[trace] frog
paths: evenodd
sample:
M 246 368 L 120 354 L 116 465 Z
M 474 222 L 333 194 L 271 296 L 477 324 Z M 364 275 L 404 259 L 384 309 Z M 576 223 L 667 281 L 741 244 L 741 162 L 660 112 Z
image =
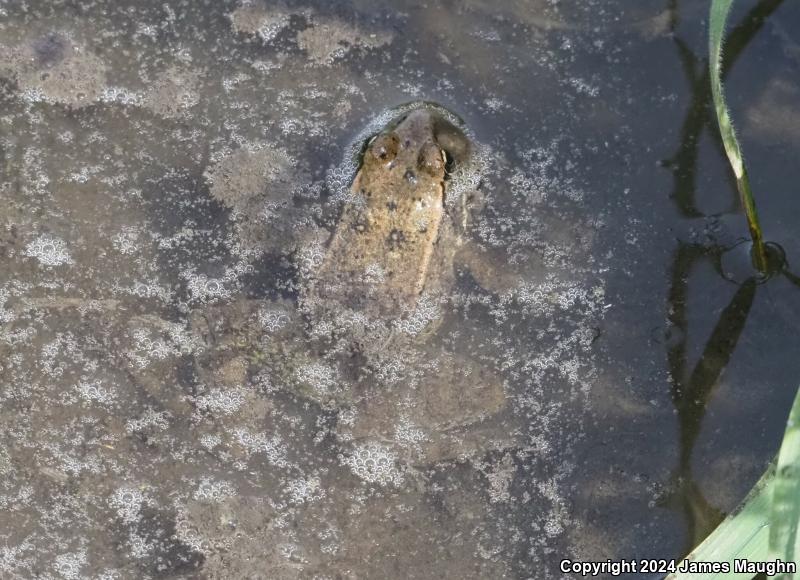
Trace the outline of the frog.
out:
M 391 320 L 398 322 L 413 316 L 422 302 L 429 303 L 449 293 L 455 283 L 457 272 L 468 272 L 478 285 L 494 293 L 506 291 L 517 283 L 514 277 L 496 266 L 497 260 L 465 242 L 472 213 L 480 206 L 479 193 L 475 190 L 453 194 L 446 185 L 454 164 L 465 163 L 472 153 L 470 140 L 451 120 L 425 107 L 412 110 L 371 138 L 367 143 L 347 200 L 328 243 L 319 267 L 309 277 L 310 282 L 301 293 L 301 305 L 308 307 L 309 317 L 319 320 L 323 312 L 356 313 L 371 320 Z M 434 322 L 427 330 L 429 334 L 438 327 Z
M 383 131 L 370 140 L 363 155 L 361 166 L 351 186 L 351 200 L 343 210 L 320 268 L 310 289 L 313 301 L 330 301 L 375 317 L 396 317 L 413 310 L 423 293 L 440 291 L 450 280 L 450 272 L 445 266 L 451 262 L 461 239 L 455 234 L 454 221 L 445 206 L 445 186 L 447 154 L 436 139 L 436 118 L 428 111 L 419 108 L 405 116 L 394 129 Z
M 461 268 L 478 280 L 505 280 L 488 261 L 467 249 L 465 230 L 475 193 L 448 197 L 448 179 L 454 164 L 468 158 L 471 144 L 459 127 L 436 111 L 422 107 L 410 110 L 366 142 L 359 167 L 329 239 L 303 280 L 296 304 L 259 305 L 251 301 L 226 306 L 216 316 L 226 320 L 227 330 L 217 331 L 217 350 L 248 351 L 252 366 L 268 369 L 268 380 L 279 389 L 337 412 L 339 419 L 335 432 L 340 441 L 376 441 L 396 449 L 409 463 L 430 463 L 465 455 L 480 446 L 482 430 L 506 408 L 506 392 L 498 372 L 456 353 L 440 329 L 446 319 L 441 310 Z M 272 329 L 264 333 L 263 320 L 273 320 Z M 207 336 L 215 325 L 206 320 Z

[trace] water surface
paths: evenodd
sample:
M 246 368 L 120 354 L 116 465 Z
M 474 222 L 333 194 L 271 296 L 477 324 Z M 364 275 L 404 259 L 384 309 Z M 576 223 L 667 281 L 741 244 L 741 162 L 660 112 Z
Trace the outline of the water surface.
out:
M 757 285 L 733 245 L 747 232 L 711 115 L 705 81 L 705 1 L 469 2 L 238 3 L 234 2 L 13 2 L 0 8 L 0 202 L 3 208 L 0 232 L 0 504 L 8 515 L 0 526 L 0 572 L 12 578 L 560 578 L 560 559 L 679 558 L 745 496 L 775 452 L 797 383 L 798 278 L 783 274 Z M 297 390 L 256 345 L 276 344 L 293 327 L 307 274 L 332 232 L 358 163 L 353 153 L 402 105 L 434 102 L 457 115 L 473 140 L 475 156 L 453 185 L 477 201 L 464 241 L 501 266 L 506 288 L 488 288 L 466 271 L 423 323 L 438 325 L 436 354 L 399 362 L 393 352 L 352 365 L 375 373 L 367 391 L 353 390 L 358 381 L 318 361 L 290 369 L 306 378 L 311 390 Z M 791 270 L 800 245 L 796 222 L 800 205 L 794 191 L 800 115 L 797 107 L 800 9 L 787 1 L 739 2 L 733 16 L 727 83 L 767 238 L 783 247 Z M 450 385 L 421 379 L 441 375 L 453 356 L 473 362 L 499 381 L 501 395 L 480 413 Z M 394 428 L 381 438 L 353 431 L 367 408 L 374 423 Z M 430 403 L 459 426 L 443 435 Z M 353 392 L 348 400 L 313 396 L 313 392 Z

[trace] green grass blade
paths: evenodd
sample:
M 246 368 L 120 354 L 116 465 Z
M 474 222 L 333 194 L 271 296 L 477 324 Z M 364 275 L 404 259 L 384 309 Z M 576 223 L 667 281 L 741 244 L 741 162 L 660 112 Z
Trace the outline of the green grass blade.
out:
M 779 455 L 775 478 L 770 522 L 769 553 L 771 560 L 796 561 L 800 553 L 798 530 L 800 523 L 800 388 L 791 410 Z M 800 578 L 800 574 L 788 574 L 775 577 L 787 579 L 795 577 Z
M 683 567 L 685 561 L 702 562 L 728 562 L 730 572 L 708 573 L 684 573 L 678 572 L 667 576 L 667 580 L 720 580 L 724 579 L 743 580 L 750 580 L 753 574 L 733 572 L 735 559 L 746 559 L 752 561 L 766 561 L 768 554 L 770 506 L 775 480 L 774 475 L 775 471 L 774 462 L 737 509 L 730 515 L 694 550 L 682 561 L 679 567 Z
M 737 509 L 730 515 L 696 548 L 681 563 L 679 567 L 683 567 L 685 561 L 702 562 L 728 562 L 731 571 L 726 573 L 675 573 L 668 576 L 666 580 L 720 580 L 724 578 L 748 580 L 753 576 L 748 573 L 734 573 L 734 559 L 745 559 L 751 562 L 765 562 L 770 561 L 797 562 L 797 557 L 800 553 L 800 477 L 800 389 L 798 389 L 790 414 L 779 455 Z M 786 580 L 800 579 L 800 573 L 774 576 Z
M 712 0 L 711 6 L 709 30 L 709 66 L 713 99 L 721 134 L 726 152 L 735 175 L 738 180 L 744 173 L 744 167 L 743 158 L 728 111 L 724 96 L 721 77 L 722 59 L 722 47 L 724 40 L 725 25 L 733 0 Z
M 733 0 L 712 0 L 710 13 L 709 36 L 709 67 L 712 95 L 724 148 L 735 175 L 740 196 L 744 207 L 753 244 L 753 253 L 755 264 L 760 271 L 767 272 L 767 257 L 755 204 L 739 143 L 735 133 L 725 100 L 721 78 L 722 68 L 722 47 L 724 40 L 725 25 Z

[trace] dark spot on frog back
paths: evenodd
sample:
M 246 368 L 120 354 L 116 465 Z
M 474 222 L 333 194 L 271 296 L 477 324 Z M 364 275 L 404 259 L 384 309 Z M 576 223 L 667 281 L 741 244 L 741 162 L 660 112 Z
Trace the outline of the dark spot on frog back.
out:
M 393 229 L 389 234 L 387 238 L 387 244 L 390 250 L 394 251 L 402 247 L 406 242 L 406 238 L 405 233 L 401 230 L 397 229 Z
M 369 221 L 363 216 L 359 216 L 353 220 L 352 225 L 353 230 L 358 233 L 361 234 L 367 233 L 369 230 Z

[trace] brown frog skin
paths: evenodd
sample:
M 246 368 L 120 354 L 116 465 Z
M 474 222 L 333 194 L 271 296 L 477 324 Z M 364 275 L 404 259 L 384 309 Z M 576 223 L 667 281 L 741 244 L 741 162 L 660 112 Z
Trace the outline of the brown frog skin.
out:
M 312 300 L 337 305 L 373 316 L 397 317 L 413 310 L 423 292 L 438 292 L 451 277 L 453 253 L 459 244 L 451 217 L 445 207 L 445 173 L 446 155 L 435 134 L 437 119 L 433 113 L 422 108 L 408 114 L 395 128 L 382 132 L 371 140 L 364 153 L 362 165 L 351 187 L 352 200 L 344 209 L 310 293 Z
M 504 434 L 485 434 L 494 428 L 489 420 L 505 408 L 505 391 L 497 373 L 451 351 L 437 332 L 441 315 L 416 334 L 397 329 L 397 323 L 413 316 L 427 295 L 433 304 L 453 286 L 456 261 L 474 273 L 485 262 L 464 249 L 460 235 L 461 205 L 446 199 L 446 154 L 441 140 L 453 151 L 455 129 L 429 109 L 416 109 L 369 141 L 347 201 L 320 262 L 300 294 L 297 312 L 281 305 L 290 322 L 277 331 L 265 332 L 257 322 L 260 302 L 224 306 L 216 312 L 207 311 L 203 334 L 216 337 L 217 345 L 211 348 L 225 359 L 245 354 L 253 368 L 268 369 L 272 384 L 323 406 L 354 411 L 355 419 L 336 428 L 341 441 L 379 440 L 394 447 L 397 428 L 405 422 L 417 426 L 425 436 L 412 452 L 399 443 L 398 452 L 411 463 L 428 463 L 478 451 L 488 439 L 503 440 Z M 396 378 L 383 377 L 387 367 L 400 369 Z M 218 369 L 224 363 L 218 359 L 209 365 Z M 478 281 L 499 276 L 473 276 Z

